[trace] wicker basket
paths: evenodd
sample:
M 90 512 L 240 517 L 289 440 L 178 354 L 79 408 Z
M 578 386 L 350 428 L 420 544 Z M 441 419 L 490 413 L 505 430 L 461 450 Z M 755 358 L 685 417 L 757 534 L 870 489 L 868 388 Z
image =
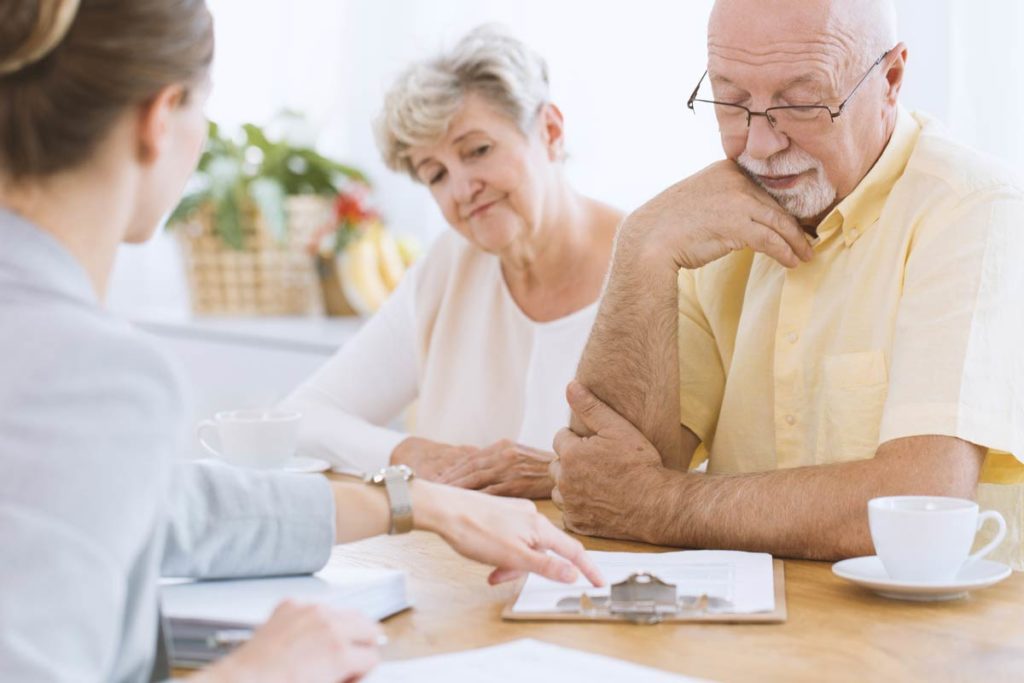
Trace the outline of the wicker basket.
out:
M 266 227 L 260 213 L 253 208 L 247 210 L 242 249 L 235 249 L 225 244 L 214 231 L 212 211 L 200 211 L 191 223 L 180 226 L 176 232 L 182 248 L 193 312 L 199 314 L 236 315 L 302 315 L 318 313 L 322 310 L 320 291 L 313 259 L 305 249 L 313 231 L 331 217 L 331 202 L 315 196 L 297 196 L 286 199 L 287 240 L 279 243 Z

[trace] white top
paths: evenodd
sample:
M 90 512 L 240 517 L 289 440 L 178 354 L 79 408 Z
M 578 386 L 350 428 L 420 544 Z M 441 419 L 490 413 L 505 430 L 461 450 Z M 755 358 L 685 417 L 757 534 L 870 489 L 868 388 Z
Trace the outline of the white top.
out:
M 569 411 L 563 392 L 574 375 L 597 311 L 597 302 L 560 319 L 541 323 L 528 318 L 513 299 L 504 280 L 499 258 L 474 247 L 455 232 L 444 233 L 421 262 L 411 269 L 379 312 L 324 366 L 285 400 L 284 406 L 304 413 L 301 448 L 305 454 L 330 460 L 336 467 L 357 472 L 371 471 L 386 465 L 395 446 L 410 435 L 385 427 L 418 398 L 413 435 L 450 444 L 487 446 L 505 437 L 537 449 L 551 450 L 554 434 L 568 423 Z

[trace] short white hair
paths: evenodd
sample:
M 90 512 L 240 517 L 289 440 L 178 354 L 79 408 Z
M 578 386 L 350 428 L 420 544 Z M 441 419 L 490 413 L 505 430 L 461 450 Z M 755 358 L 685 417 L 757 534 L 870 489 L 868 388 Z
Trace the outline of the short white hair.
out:
M 483 25 L 471 31 L 450 50 L 432 58 L 414 63 L 397 78 L 385 97 L 383 108 L 374 125 L 377 144 L 386 165 L 393 170 L 404 170 L 416 179 L 408 155 L 410 147 L 434 143 L 443 138 L 452 119 L 467 94 L 478 94 L 525 132 L 539 109 L 549 100 L 549 85 L 547 65 L 539 55 L 497 25 Z

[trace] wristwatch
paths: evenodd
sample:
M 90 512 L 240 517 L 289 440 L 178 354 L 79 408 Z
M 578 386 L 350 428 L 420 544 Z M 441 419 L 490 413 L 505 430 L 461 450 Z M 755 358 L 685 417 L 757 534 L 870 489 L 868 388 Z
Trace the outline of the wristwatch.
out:
M 406 465 L 392 465 L 364 477 L 366 483 L 385 487 L 388 495 L 390 506 L 390 521 L 389 534 L 402 534 L 411 531 L 413 527 L 413 514 L 409 483 L 415 476 L 413 470 Z

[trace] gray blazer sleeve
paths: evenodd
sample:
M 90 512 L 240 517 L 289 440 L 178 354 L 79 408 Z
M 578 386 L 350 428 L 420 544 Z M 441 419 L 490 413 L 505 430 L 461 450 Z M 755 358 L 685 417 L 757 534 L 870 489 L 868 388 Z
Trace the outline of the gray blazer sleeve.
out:
M 310 573 L 321 569 L 327 562 L 335 538 L 333 496 L 327 480 L 320 475 L 275 473 L 241 469 L 217 463 L 189 461 L 174 463 L 169 493 L 168 524 L 162 566 L 162 576 L 202 578 L 235 578 Z

